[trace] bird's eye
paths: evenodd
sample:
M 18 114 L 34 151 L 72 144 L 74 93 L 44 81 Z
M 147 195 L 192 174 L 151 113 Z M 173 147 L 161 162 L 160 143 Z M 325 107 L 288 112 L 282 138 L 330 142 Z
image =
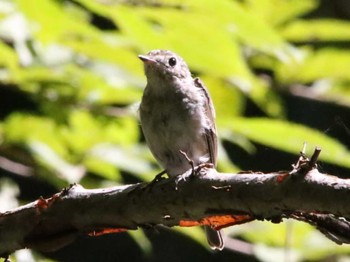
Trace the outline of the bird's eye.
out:
M 176 61 L 177 62 L 175 57 L 171 57 L 168 62 L 171 67 L 174 67 L 176 65 Z

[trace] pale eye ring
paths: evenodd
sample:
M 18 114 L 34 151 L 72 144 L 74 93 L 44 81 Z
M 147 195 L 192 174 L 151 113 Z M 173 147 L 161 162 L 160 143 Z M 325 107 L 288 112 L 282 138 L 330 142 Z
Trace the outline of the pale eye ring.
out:
M 168 61 L 169 65 L 172 67 L 174 67 L 175 66 L 177 62 L 175 57 L 171 57 Z

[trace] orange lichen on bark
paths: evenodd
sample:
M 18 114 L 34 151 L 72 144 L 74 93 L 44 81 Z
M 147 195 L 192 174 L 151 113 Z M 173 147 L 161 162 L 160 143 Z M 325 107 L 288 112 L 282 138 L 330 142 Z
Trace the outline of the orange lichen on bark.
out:
M 116 233 L 126 232 L 129 229 L 123 228 L 107 228 L 99 230 L 95 230 L 93 231 L 88 233 L 89 236 L 100 236 L 100 235 Z
M 59 199 L 60 195 L 61 194 L 57 194 L 59 193 L 55 194 L 51 197 L 47 199 L 45 199 L 42 197 L 41 197 L 37 200 L 36 207 L 39 211 L 42 211 L 48 208 L 55 202 Z
M 282 183 L 287 177 L 288 179 L 289 174 L 287 173 L 282 174 L 278 175 L 276 179 L 278 183 Z
M 179 226 L 183 227 L 187 227 L 203 225 L 209 226 L 217 230 L 230 226 L 234 225 L 241 224 L 254 220 L 254 218 L 249 215 L 223 215 L 221 216 L 212 216 L 204 218 L 198 221 L 190 220 L 182 220 L 179 222 Z

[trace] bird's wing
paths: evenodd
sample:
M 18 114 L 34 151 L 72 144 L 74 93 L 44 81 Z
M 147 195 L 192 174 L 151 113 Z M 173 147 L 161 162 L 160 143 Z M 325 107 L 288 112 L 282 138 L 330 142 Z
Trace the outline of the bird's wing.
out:
M 210 124 L 208 129 L 206 127 L 205 138 L 207 141 L 210 159 L 210 163 L 214 164 L 214 166 L 216 166 L 217 158 L 217 136 L 215 118 L 215 111 L 213 103 L 208 91 L 204 84 L 201 82 L 199 78 L 195 78 L 194 81 L 195 86 L 203 93 L 203 95 L 206 99 L 204 107 L 205 109 L 205 113 Z

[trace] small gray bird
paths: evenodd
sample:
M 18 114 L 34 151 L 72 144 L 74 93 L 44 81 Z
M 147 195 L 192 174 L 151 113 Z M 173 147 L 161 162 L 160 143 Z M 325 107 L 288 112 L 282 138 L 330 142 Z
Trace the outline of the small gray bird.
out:
M 138 55 L 144 64 L 144 68 L 147 79 L 147 83 L 140 106 L 140 116 L 142 129 L 147 143 L 154 156 L 170 177 L 174 177 L 183 173 L 192 168 L 189 159 L 197 166 L 204 163 L 210 163 L 216 166 L 217 150 L 217 141 L 215 119 L 215 112 L 212 101 L 206 88 L 198 78 L 193 78 L 185 61 L 175 53 L 164 50 L 154 50 L 145 55 Z M 212 248 L 222 250 L 223 244 L 221 233 L 209 227 L 206 227 L 208 242 Z

